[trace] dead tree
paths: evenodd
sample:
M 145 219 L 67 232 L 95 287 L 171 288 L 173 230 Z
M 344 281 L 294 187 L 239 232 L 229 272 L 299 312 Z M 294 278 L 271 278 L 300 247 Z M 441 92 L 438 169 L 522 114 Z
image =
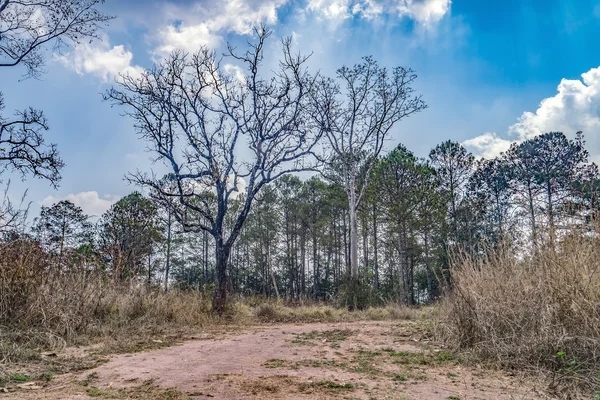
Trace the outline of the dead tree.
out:
M 102 13 L 97 7 L 105 0 L 0 0 L 0 69 L 11 67 L 25 67 L 24 77 L 38 77 L 43 73 L 46 56 L 45 51 L 51 48 L 56 51 L 98 37 L 98 30 L 112 18 Z M 7 169 L 26 175 L 31 175 L 48 180 L 55 187 L 60 179 L 60 170 L 63 166 L 55 144 L 46 144 L 43 134 L 49 128 L 43 112 L 32 108 L 6 115 L 3 95 L 0 91 L 0 168 Z
M 97 7 L 105 0 L 0 0 L 0 70 L 10 67 L 25 67 L 24 77 L 39 77 L 44 71 L 45 52 L 49 47 L 56 51 L 97 37 L 98 30 L 112 18 L 100 12 Z M 6 115 L 4 95 L 0 91 L 0 176 L 4 170 L 20 173 L 23 178 L 28 175 L 48 180 L 53 187 L 57 186 L 61 178 L 60 171 L 64 165 L 55 144 L 48 144 L 44 139 L 44 132 L 48 130 L 48 125 L 43 112 L 32 108 L 17 111 L 10 115 Z M 5 195 L 4 201 L 0 206 L 0 228 L 14 227 L 16 221 L 23 222 L 18 216 L 26 215 L 26 210 L 14 208 Z
M 125 76 L 105 95 L 106 99 L 126 108 L 125 114 L 133 118 L 137 131 L 156 155 L 155 161 L 164 163 L 171 173 L 168 185 L 153 173 L 138 172 L 129 176 L 132 181 L 152 189 L 156 196 L 165 200 L 175 197 L 180 207 L 174 207 L 174 216 L 187 230 L 208 232 L 214 238 L 217 279 L 217 286 L 213 300 L 213 310 L 220 314 L 224 312 L 228 283 L 227 268 L 232 247 L 248 215 L 255 197 L 262 187 L 285 174 L 307 170 L 313 167 L 313 149 L 319 139 L 319 133 L 312 128 L 307 112 L 314 78 L 304 68 L 308 57 L 292 54 L 290 38 L 282 40 L 282 58 L 276 71 L 269 70 L 263 63 L 265 44 L 272 32 L 264 27 L 255 29 L 256 40 L 242 54 L 229 45 L 227 54 L 221 56 L 205 47 L 192 55 L 176 51 L 166 60 L 138 78 Z M 246 74 L 227 73 L 242 67 Z
M 112 18 L 99 11 L 98 6 L 105 0 L 0 0 L 0 67 L 8 67 L 23 65 L 26 69 L 26 76 L 39 76 L 43 71 L 45 60 L 44 52 L 49 46 L 55 50 L 97 37 L 97 31 Z

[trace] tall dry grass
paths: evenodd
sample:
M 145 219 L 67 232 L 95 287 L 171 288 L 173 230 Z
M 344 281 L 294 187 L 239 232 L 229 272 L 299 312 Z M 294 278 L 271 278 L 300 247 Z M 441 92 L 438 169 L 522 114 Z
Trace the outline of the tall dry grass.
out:
M 56 268 L 56 262 L 44 253 L 37 243 L 25 240 L 0 245 L 0 365 L 33 357 L 32 351 L 51 350 L 71 344 L 84 344 L 107 338 L 118 340 L 129 340 L 180 328 L 201 326 L 216 319 L 210 312 L 210 295 L 199 292 L 186 292 L 174 291 L 166 293 L 159 288 L 150 286 L 144 283 L 118 282 L 103 272 L 81 263 L 78 268 Z
M 441 303 L 440 313 L 443 323 L 439 325 L 437 333 L 445 342 L 458 349 L 467 349 L 482 360 L 490 361 L 503 367 L 525 369 L 542 372 L 550 379 L 550 388 L 569 398 L 574 398 L 580 389 L 598 396 L 600 364 L 600 236 L 597 228 L 593 233 L 574 231 L 564 237 L 558 245 L 542 247 L 529 256 L 519 256 L 515 250 L 507 246 L 487 251 L 483 257 L 473 257 L 463 254 L 454 259 L 452 273 L 454 287 Z
M 165 292 L 158 286 L 149 285 L 143 281 L 118 282 L 86 260 L 78 260 L 76 254 L 71 255 L 69 266 L 58 269 L 55 261 L 45 253 L 36 242 L 24 240 L 0 245 L 0 366 L 37 357 L 43 352 L 74 344 L 89 344 L 99 342 L 112 342 L 116 351 L 130 351 L 140 341 L 152 342 L 158 336 L 192 333 L 200 328 L 211 328 L 225 324 L 243 325 L 265 323 L 300 322 L 325 322 L 417 318 L 417 311 L 390 305 L 383 308 L 372 308 L 355 313 L 321 304 L 307 304 L 290 307 L 280 302 L 256 298 L 232 301 L 222 319 L 211 312 L 211 293 L 173 290 Z

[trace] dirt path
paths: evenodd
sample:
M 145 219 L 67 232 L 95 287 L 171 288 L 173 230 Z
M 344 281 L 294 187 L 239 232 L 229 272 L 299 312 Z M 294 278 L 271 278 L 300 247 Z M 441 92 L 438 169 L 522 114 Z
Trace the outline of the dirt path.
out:
M 117 356 L 99 367 L 76 376 L 64 377 L 40 390 L 22 390 L 4 396 L 13 399 L 59 399 L 80 400 L 92 398 L 181 399 L 384 399 L 428 400 L 505 399 L 549 399 L 531 382 L 524 382 L 504 374 L 463 365 L 449 353 L 433 346 L 422 335 L 420 325 L 411 321 L 397 322 L 362 322 L 325 324 L 283 325 L 253 328 L 242 334 L 226 334 L 222 337 L 190 341 L 181 345 L 152 351 Z

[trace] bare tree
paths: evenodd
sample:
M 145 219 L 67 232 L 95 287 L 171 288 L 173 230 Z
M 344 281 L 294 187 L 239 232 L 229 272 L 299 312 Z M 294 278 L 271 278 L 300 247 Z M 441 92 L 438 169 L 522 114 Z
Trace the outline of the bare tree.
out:
M 24 77 L 38 77 L 44 72 L 45 52 L 49 46 L 58 51 L 64 47 L 72 46 L 84 40 L 90 40 L 97 37 L 98 30 L 112 18 L 100 12 L 97 7 L 105 0 L 0 0 L 0 68 L 7 67 L 23 66 L 26 71 Z M 32 108 L 15 112 L 13 116 L 5 116 L 5 105 L 3 95 L 0 91 L 0 167 L 21 173 L 23 177 L 30 174 L 48 180 L 55 187 L 60 179 L 60 170 L 64 165 L 60 158 L 55 144 L 46 144 L 42 133 L 49 128 L 43 112 Z
M 25 66 L 27 76 L 37 77 L 42 73 L 45 61 L 44 50 L 51 45 L 55 50 L 97 37 L 97 31 L 112 18 L 100 12 L 97 7 L 105 0 L 0 0 L 0 67 Z
M 60 169 L 65 165 L 59 155 L 55 144 L 46 144 L 42 133 L 48 129 L 47 121 L 42 112 L 31 108 L 24 111 L 17 111 L 13 120 L 3 117 L 4 105 L 1 92 L 0 94 L 0 169 L 18 172 L 24 177 L 30 175 L 48 180 L 55 188 L 60 180 Z
M 381 67 L 370 57 L 364 57 L 363 62 L 350 67 L 343 67 L 337 70 L 337 79 L 323 78 L 311 93 L 315 107 L 313 113 L 320 129 L 326 137 L 328 157 L 324 159 L 339 172 L 339 177 L 348 197 L 350 222 L 350 265 L 351 275 L 350 290 L 356 292 L 359 282 L 357 211 L 367 187 L 371 169 L 376 161 L 393 126 L 403 118 L 427 108 L 421 96 L 415 95 L 412 85 L 417 76 L 411 69 L 396 67 L 390 71 Z M 356 308 L 357 297 L 355 292 L 350 308 Z
M 312 168 L 312 151 L 320 136 L 311 127 L 307 112 L 314 78 L 305 70 L 306 57 L 292 53 L 290 37 L 282 40 L 282 58 L 276 71 L 270 71 L 264 65 L 264 46 L 271 33 L 266 27 L 255 29 L 256 41 L 242 54 L 229 45 L 227 54 L 221 56 L 205 47 L 192 55 L 176 51 L 166 60 L 138 78 L 125 76 L 104 97 L 127 108 L 126 114 L 134 119 L 137 131 L 148 144 L 149 150 L 157 154 L 156 161 L 162 161 L 171 170 L 176 189 L 172 190 L 153 174 L 139 172 L 130 176 L 131 181 L 150 188 L 163 199 L 176 197 L 181 207 L 174 209 L 174 216 L 187 230 L 206 231 L 215 239 L 217 287 L 213 301 L 213 309 L 220 314 L 224 312 L 228 282 L 227 269 L 231 250 L 247 217 L 255 197 L 264 185 L 286 174 Z M 242 66 L 246 72 L 244 77 L 227 73 L 233 66 L 226 61 Z

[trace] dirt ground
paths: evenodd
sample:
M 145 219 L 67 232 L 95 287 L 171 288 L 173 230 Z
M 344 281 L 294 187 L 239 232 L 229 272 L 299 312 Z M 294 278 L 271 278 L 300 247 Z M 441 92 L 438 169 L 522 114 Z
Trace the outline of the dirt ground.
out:
M 543 384 L 498 372 L 467 365 L 447 351 L 432 344 L 419 323 L 411 321 L 369 322 L 273 325 L 249 328 L 241 332 L 229 332 L 201 336 L 172 347 L 114 356 L 98 367 L 75 374 L 60 375 L 45 383 L 31 382 L 10 388 L 8 393 L 0 393 L 0 399 L 14 399 L 81 400 L 93 398 L 134 399 L 302 399 L 399 399 L 414 400 L 521 399 L 551 399 L 544 391 Z

